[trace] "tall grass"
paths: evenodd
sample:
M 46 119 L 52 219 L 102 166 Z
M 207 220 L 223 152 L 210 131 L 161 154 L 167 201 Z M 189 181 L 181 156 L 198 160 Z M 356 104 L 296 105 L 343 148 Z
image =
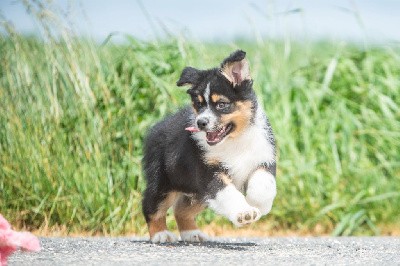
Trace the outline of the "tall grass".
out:
M 141 168 L 142 140 L 149 127 L 164 116 L 190 101 L 184 90 L 176 87 L 175 83 L 183 67 L 189 65 L 204 68 L 214 67 L 229 53 L 239 47 L 247 51 L 257 92 L 274 128 L 278 145 L 278 194 L 271 214 L 252 227 L 256 228 L 265 222 L 272 231 L 283 229 L 328 232 L 336 235 L 379 234 L 379 228 L 386 225 L 400 226 L 400 79 L 399 48 L 373 48 L 366 50 L 351 45 L 317 42 L 306 44 L 274 41 L 256 44 L 245 42 L 226 44 L 198 44 L 178 38 L 167 41 L 143 42 L 127 36 L 125 44 L 97 44 L 88 39 L 76 38 L 64 33 L 56 37 L 50 33 L 44 39 L 22 36 L 5 24 L 5 32 L 0 37 L 0 212 L 18 226 L 33 229 L 64 227 L 69 232 L 120 234 L 133 232 L 140 234 L 146 232 L 140 208 L 141 194 L 145 186 Z M 208 210 L 197 219 L 203 226 L 216 219 L 219 224 L 228 222 Z

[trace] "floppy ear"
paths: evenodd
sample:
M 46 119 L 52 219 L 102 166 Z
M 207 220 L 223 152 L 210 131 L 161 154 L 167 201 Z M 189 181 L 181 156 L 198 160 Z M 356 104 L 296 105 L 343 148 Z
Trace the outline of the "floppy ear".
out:
M 244 80 L 251 80 L 249 66 L 248 62 L 245 58 L 246 54 L 243 50 L 238 50 L 234 52 L 222 62 L 221 67 L 221 73 L 232 83 L 234 87 L 241 84 Z
M 200 74 L 200 70 L 190 67 L 185 67 L 183 70 L 179 80 L 176 82 L 177 86 L 181 86 L 192 85 L 196 83 L 199 78 Z

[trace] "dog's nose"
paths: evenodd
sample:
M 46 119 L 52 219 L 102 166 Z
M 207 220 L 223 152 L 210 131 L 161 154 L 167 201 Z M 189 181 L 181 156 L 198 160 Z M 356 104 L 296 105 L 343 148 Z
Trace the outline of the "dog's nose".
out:
M 207 118 L 200 118 L 199 120 L 198 118 L 197 124 L 199 129 L 201 129 L 201 130 L 205 128 L 209 122 L 209 119 Z

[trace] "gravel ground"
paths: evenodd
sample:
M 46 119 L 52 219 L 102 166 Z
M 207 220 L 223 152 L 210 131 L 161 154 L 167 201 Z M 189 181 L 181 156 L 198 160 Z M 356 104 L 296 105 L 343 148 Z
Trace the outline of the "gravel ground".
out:
M 37 253 L 28 253 L 18 252 L 9 258 L 9 265 L 140 265 L 144 264 L 153 265 L 191 265 L 195 264 L 208 265 L 212 264 L 219 265 L 231 264 L 236 265 L 277 265 L 332 264 L 337 265 L 362 264 L 400 265 L 400 238 L 388 237 L 350 237 L 334 238 L 330 237 L 312 238 L 288 237 L 276 238 L 214 238 L 213 241 L 200 244 L 192 244 L 180 242 L 173 244 L 151 244 L 144 238 L 41 238 L 42 251 Z

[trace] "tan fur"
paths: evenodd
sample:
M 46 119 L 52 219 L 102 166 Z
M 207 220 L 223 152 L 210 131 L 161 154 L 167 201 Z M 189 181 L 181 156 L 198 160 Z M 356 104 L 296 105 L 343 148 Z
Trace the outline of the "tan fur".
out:
M 192 102 L 192 107 L 193 111 L 197 116 L 198 114 L 198 113 L 193 103 Z
M 222 123 L 226 125 L 230 122 L 233 122 L 236 126 L 235 130 L 231 132 L 231 133 L 227 136 L 233 138 L 240 134 L 248 125 L 250 121 L 252 114 L 251 108 L 252 104 L 251 101 L 244 101 L 242 102 L 236 102 L 236 105 L 237 109 L 233 112 L 229 114 L 222 115 L 221 119 Z
M 202 102 L 204 101 L 202 96 L 200 95 L 197 96 L 197 97 L 200 103 L 204 103 Z
M 221 173 L 220 172 L 219 177 L 223 182 L 223 183 L 227 185 L 231 183 L 232 183 L 232 182 L 231 178 L 227 175 L 223 173 Z
M 217 165 L 221 162 L 220 161 L 214 158 L 209 158 L 211 159 L 207 159 L 206 162 L 208 165 Z
M 230 100 L 226 97 L 222 95 L 216 94 L 212 94 L 211 98 L 212 102 L 217 103 L 215 102 L 221 101 L 226 102 L 230 102 Z
M 148 224 L 150 237 L 152 237 L 158 232 L 163 231 L 167 229 L 166 222 L 166 215 L 167 211 L 175 202 L 177 198 L 178 194 L 177 192 L 170 192 L 159 206 L 158 210 L 155 214 L 150 216 L 150 220 Z
M 204 205 L 196 201 L 190 199 L 186 196 L 185 195 L 181 195 L 178 199 L 174 207 L 174 212 L 179 231 L 197 230 L 197 226 L 195 220 L 196 215 L 202 211 L 205 207 Z
M 166 230 L 167 230 L 166 221 L 166 216 L 161 217 L 157 219 L 151 216 L 150 219 L 151 219 L 148 225 L 150 237 L 151 238 L 158 232 L 160 232 Z

